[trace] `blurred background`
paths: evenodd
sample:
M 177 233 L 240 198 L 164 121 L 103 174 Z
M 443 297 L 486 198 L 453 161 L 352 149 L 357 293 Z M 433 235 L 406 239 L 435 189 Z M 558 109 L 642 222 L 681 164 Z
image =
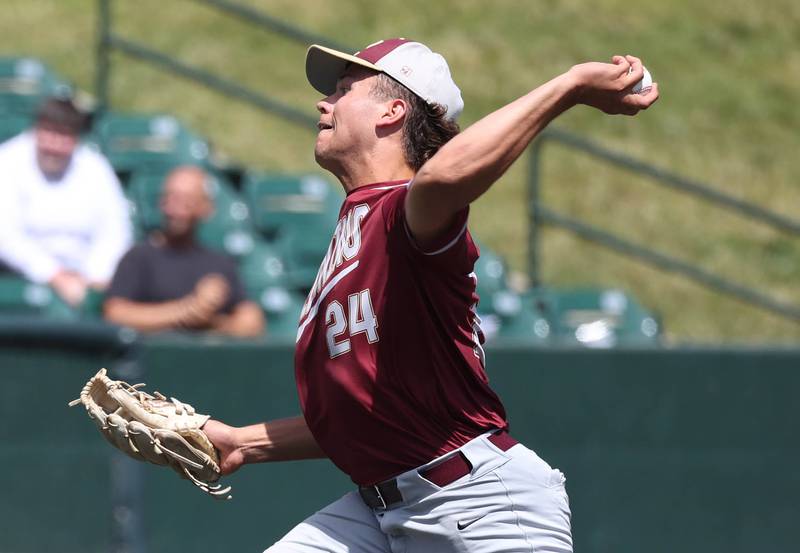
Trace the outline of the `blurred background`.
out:
M 477 271 L 489 346 L 490 377 L 508 404 L 513 429 L 570 477 L 577 551 L 751 551 L 769 541 L 774 551 L 795 550 L 791 530 L 799 515 L 796 424 L 800 323 L 800 134 L 800 4 L 788 0 L 708 2 L 530 1 L 405 1 L 401 5 L 362 0 L 158 0 L 5 0 L 0 21 L 2 139 L 29 126 L 37 97 L 67 88 L 94 117 L 85 141 L 110 159 L 125 191 L 138 238 L 158 226 L 157 199 L 166 168 L 182 161 L 200 162 L 214 177 L 218 214 L 200 231 L 204 242 L 235 257 L 250 298 L 262 307 L 269 327 L 263 339 L 240 344 L 212 336 L 145 336 L 100 323 L 99 297 L 76 309 L 50 303 L 45 289 L 11 285 L 0 291 L 0 367 L 7 382 L 1 454 L 21 474 L 47 474 L 48 489 L 75 498 L 41 510 L 51 497 L 42 484 L 33 493 L 20 482 L 0 504 L 12 532 L 0 532 L 0 551 L 164 551 L 192 543 L 197 551 L 225 548 L 183 515 L 171 531 L 160 515 L 192 505 L 197 520 L 220 521 L 229 533 L 268 517 L 277 523 L 242 536 L 241 550 L 257 550 L 348 483 L 328 467 L 262 470 L 235 476 L 246 490 L 237 505 L 223 512 L 147 467 L 130 466 L 108 453 L 78 412 L 67 414 L 61 431 L 38 426 L 75 468 L 54 471 L 52 461 L 29 463 L 37 448 L 17 427 L 26 394 L 44 393 L 58 415 L 101 361 L 126 378 L 142 377 L 182 395 L 183 375 L 196 375 L 187 399 L 242 424 L 294 412 L 290 351 L 298 311 L 329 240 L 342 192 L 312 159 L 317 95 L 304 78 L 306 45 L 314 41 L 354 51 L 381 38 L 402 36 L 421 41 L 445 55 L 466 102 L 461 128 L 578 63 L 629 53 L 640 56 L 661 88 L 660 102 L 635 118 L 611 117 L 581 106 L 565 114 L 471 210 L 471 228 L 483 251 Z M 214 392 L 232 380 L 218 367 L 249 366 L 233 380 L 248 389 L 222 397 Z M 303 470 L 324 494 L 299 493 L 290 483 Z M 174 486 L 173 499 L 160 503 L 153 496 Z M 43 392 L 35 384 L 43 379 L 57 383 Z M 99 527 L 87 524 L 89 516 L 106 521 Z
M 538 240 L 539 280 L 550 286 L 616 287 L 633 296 L 659 317 L 669 342 L 794 342 L 800 335 L 797 306 L 800 302 L 797 228 L 799 163 L 796 155 L 798 119 L 798 7 L 794 2 L 774 0 L 761 5 L 733 1 L 721 6 L 684 1 L 639 3 L 634 11 L 617 2 L 494 2 L 489 10 L 484 2 L 405 2 L 403 11 L 386 13 L 379 3 L 352 1 L 333 3 L 308 1 L 243 1 L 236 4 L 259 9 L 318 38 L 355 49 L 384 36 L 409 35 L 445 53 L 467 102 L 462 127 L 579 62 L 630 52 L 642 58 L 662 88 L 662 97 L 656 108 L 634 119 L 608 117 L 587 108 L 573 109 L 553 125 L 617 153 L 753 204 L 793 222 L 793 231 L 774 227 L 669 187 L 659 186 L 650 178 L 552 140 L 542 150 L 539 194 L 544 205 L 642 246 L 649 247 L 792 307 L 794 319 L 758 308 L 684 277 L 588 242 L 561 228 L 544 224 Z M 202 2 L 112 2 L 112 32 L 268 96 L 312 118 L 317 94 L 307 85 L 302 68 L 306 42 L 261 27 Z M 211 142 L 216 155 L 253 170 L 317 173 L 309 128 L 228 97 L 115 49 L 111 50 L 107 102 L 113 110 L 170 114 Z M 9 0 L 2 23 L 2 54 L 36 56 L 83 91 L 97 96 L 98 3 L 85 0 L 22 2 Z M 510 272 L 528 277 L 528 159 L 523 159 L 478 203 L 472 214 L 473 232 L 483 245 L 502 257 Z

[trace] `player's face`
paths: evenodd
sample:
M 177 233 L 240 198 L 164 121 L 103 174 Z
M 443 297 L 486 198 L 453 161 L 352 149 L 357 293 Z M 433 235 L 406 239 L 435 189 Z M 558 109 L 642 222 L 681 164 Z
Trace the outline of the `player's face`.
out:
M 37 162 L 41 171 L 49 178 L 60 178 L 65 172 L 68 167 L 75 149 L 78 143 L 78 136 L 74 133 L 60 127 L 43 124 L 38 124 L 34 132 L 36 143 Z
M 337 169 L 345 159 L 357 159 L 369 151 L 372 144 L 376 139 L 376 123 L 381 112 L 381 104 L 371 93 L 376 77 L 375 72 L 359 66 L 350 66 L 338 80 L 336 92 L 319 102 L 316 107 L 320 113 L 318 126 L 319 130 L 315 147 L 315 158 L 322 167 L 337 173 Z

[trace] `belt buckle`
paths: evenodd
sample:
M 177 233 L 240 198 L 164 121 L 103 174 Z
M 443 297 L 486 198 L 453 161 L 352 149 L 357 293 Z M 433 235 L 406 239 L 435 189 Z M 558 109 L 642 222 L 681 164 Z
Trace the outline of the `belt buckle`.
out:
M 377 508 L 379 508 L 385 510 L 387 509 L 387 504 L 382 494 L 378 485 L 379 484 L 376 484 L 372 486 L 372 487 L 377 495 L 377 497 L 380 501 L 381 502 L 381 506 Z

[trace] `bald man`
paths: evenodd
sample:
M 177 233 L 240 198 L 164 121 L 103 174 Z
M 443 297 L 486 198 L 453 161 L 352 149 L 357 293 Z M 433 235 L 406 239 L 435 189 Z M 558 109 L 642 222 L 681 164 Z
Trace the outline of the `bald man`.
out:
M 264 332 L 265 323 L 262 311 L 257 304 L 247 299 L 234 261 L 226 255 L 206 248 L 197 241 L 196 234 L 199 224 L 213 213 L 213 203 L 207 192 L 205 171 L 197 167 L 183 166 L 175 169 L 168 175 L 163 188 L 160 206 L 163 217 L 162 227 L 144 242 L 136 245 L 122 258 L 109 288 L 104 306 L 104 316 L 108 321 L 146 332 L 187 329 L 204 330 L 241 337 L 258 336 Z

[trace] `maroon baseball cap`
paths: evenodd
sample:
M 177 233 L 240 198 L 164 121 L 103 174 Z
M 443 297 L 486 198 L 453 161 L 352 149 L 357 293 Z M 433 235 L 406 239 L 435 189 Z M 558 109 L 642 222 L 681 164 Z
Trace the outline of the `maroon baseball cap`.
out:
M 464 106 L 460 90 L 453 80 L 446 60 L 423 44 L 403 38 L 394 38 L 377 42 L 352 55 L 319 45 L 313 45 L 308 49 L 306 59 L 306 74 L 311 85 L 322 94 L 329 95 L 335 93 L 337 81 L 349 64 L 356 64 L 388 75 L 402 84 L 426 102 L 440 104 L 446 108 L 446 118 L 456 120 Z

